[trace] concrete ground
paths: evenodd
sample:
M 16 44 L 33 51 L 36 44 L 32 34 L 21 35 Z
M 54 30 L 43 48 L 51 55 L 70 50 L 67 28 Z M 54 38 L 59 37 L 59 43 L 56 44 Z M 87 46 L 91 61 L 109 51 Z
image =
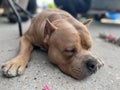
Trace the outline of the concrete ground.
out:
M 42 90 L 45 85 L 47 85 L 49 86 L 51 90 L 120 90 L 120 47 L 114 45 L 109 43 L 105 42 L 97 37 L 99 33 L 99 32 L 112 33 L 119 37 L 120 37 L 120 25 L 107 25 L 93 22 L 90 27 L 89 30 L 92 36 L 93 40 L 93 46 L 92 50 L 95 54 L 99 56 L 103 59 L 105 63 L 104 67 L 100 69 L 97 73 L 84 80 L 80 81 L 74 79 L 64 74 L 56 67 L 51 64 L 48 59 L 47 54 L 39 50 L 37 50 L 33 51 L 32 55 L 31 60 L 29 63 L 28 67 L 23 75 L 21 76 L 16 77 L 12 78 L 7 78 L 2 76 L 1 69 L 0 72 L 0 90 Z M 19 41 L 19 37 L 17 24 L 11 24 L 7 23 L 7 20 L 0 17 L 0 68 L 2 64 L 2 63 L 16 56 L 18 49 Z M 23 23 L 23 28 L 25 32 L 28 28 L 30 24 L 30 21 Z

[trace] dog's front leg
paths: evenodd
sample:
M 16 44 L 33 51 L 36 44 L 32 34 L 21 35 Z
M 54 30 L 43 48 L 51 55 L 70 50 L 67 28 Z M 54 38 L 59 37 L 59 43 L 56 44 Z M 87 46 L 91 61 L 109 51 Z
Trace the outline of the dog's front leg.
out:
M 26 36 L 22 36 L 20 40 L 20 50 L 17 56 L 11 60 L 6 62 L 6 63 L 2 65 L 2 71 L 5 76 L 10 77 L 11 77 L 23 74 L 24 71 L 27 65 L 30 58 L 31 52 L 31 43 L 27 38 Z

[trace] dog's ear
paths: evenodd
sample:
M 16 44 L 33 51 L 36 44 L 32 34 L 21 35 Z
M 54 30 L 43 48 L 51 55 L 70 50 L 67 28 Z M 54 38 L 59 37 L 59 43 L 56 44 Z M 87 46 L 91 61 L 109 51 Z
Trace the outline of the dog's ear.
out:
M 45 29 L 47 30 L 48 34 L 52 33 L 53 32 L 58 28 L 54 25 L 47 19 L 46 22 Z
M 47 42 L 50 37 L 55 30 L 57 30 L 57 27 L 54 25 L 47 19 L 46 21 L 44 33 L 44 42 Z
M 89 19 L 83 22 L 83 23 L 86 27 L 90 27 L 89 26 L 93 20 L 91 19 Z
M 80 34 L 81 44 L 84 49 L 89 50 L 92 46 L 92 40 L 90 35 L 88 31 L 86 30 L 81 31 L 80 29 L 79 34 Z

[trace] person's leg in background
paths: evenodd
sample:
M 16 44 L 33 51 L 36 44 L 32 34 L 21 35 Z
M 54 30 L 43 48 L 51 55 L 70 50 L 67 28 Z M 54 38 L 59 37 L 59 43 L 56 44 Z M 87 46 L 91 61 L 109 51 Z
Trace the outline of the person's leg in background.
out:
M 77 18 L 77 14 L 80 13 L 81 14 L 85 14 L 88 10 L 90 8 L 91 0 L 54 0 L 55 3 L 57 7 L 62 9 L 65 10 L 71 14 L 73 15 L 71 16 L 75 16 L 73 17 Z
M 89 9 L 90 8 L 91 0 L 75 0 L 76 2 L 75 1 L 75 6 L 77 10 L 77 12 L 82 13 L 80 14 L 85 14 Z
M 2 3 L 2 0 L 0 0 L 0 7 Z
M 76 12 L 74 0 L 54 0 L 55 4 L 58 8 L 62 9 L 68 12 L 73 16 L 76 18 L 77 16 L 77 12 Z
M 3 0 L 4 11 L 7 16 L 8 19 L 10 23 L 16 23 L 17 21 L 17 19 L 9 4 L 7 0 Z M 26 10 L 28 5 L 28 0 L 15 0 L 22 8 Z M 20 11 L 18 7 L 17 9 L 21 17 L 22 21 L 27 21 L 28 19 L 28 18 L 21 10 Z
M 36 12 L 37 5 L 36 0 L 29 0 L 28 6 L 27 9 L 31 14 L 35 14 Z
M 7 15 L 11 12 L 12 12 L 12 11 L 9 4 L 7 0 L 2 0 L 2 5 L 4 9 L 4 14 Z

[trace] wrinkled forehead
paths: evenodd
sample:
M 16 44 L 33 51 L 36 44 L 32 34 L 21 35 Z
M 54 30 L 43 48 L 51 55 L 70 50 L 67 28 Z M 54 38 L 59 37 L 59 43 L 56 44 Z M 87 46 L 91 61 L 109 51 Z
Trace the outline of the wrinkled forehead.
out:
M 56 30 L 54 34 L 54 38 L 56 42 L 57 45 L 66 47 L 70 46 L 74 46 L 73 45 L 80 42 L 80 39 L 78 31 L 73 28 L 67 28 L 60 30 Z

